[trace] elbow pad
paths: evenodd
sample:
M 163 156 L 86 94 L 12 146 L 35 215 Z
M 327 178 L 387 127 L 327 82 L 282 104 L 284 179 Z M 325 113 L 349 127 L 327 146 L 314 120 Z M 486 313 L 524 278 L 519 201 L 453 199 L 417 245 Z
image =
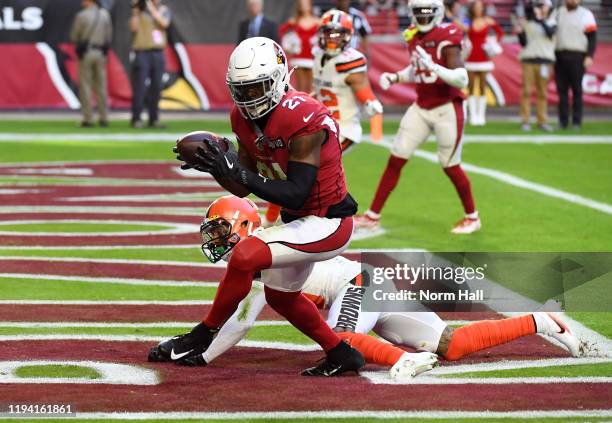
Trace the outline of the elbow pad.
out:
M 465 68 L 461 68 L 449 69 L 442 66 L 436 64 L 433 70 L 442 80 L 448 84 L 457 88 L 461 89 L 465 88 L 468 84 L 468 76 L 467 72 Z

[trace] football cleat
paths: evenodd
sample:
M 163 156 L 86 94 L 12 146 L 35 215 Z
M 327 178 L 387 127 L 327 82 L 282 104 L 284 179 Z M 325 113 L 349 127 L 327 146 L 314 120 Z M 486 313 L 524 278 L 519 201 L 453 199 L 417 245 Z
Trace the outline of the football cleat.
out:
M 356 372 L 365 365 L 365 360 L 361 353 L 342 340 L 339 345 L 330 350 L 325 358 L 318 366 L 309 368 L 302 371 L 301 375 L 306 376 L 313 376 L 334 377 L 350 371 L 354 371 Z
M 208 347 L 216 335 L 218 330 L 213 330 L 200 323 L 192 329 L 192 331 L 186 334 L 176 336 L 161 342 L 156 346 L 150 349 L 148 356 L 148 362 L 176 362 L 185 361 L 195 356 L 200 356 Z M 194 359 L 194 363 L 199 361 Z M 186 365 L 196 365 L 190 363 Z M 196 364 L 200 366 L 206 364 Z
M 451 230 L 451 234 L 469 234 L 477 231 L 481 229 L 481 222 L 479 218 L 472 218 L 466 217 L 456 223 Z
M 577 357 L 581 355 L 581 343 L 576 336 L 572 334 L 569 328 L 563 323 L 559 317 L 552 313 L 540 312 L 535 312 L 533 315 L 536 326 L 537 333 L 545 334 L 555 339 L 564 345 L 568 350 L 572 356 Z
M 355 229 L 360 229 L 375 230 L 379 228 L 380 224 L 380 219 L 376 219 L 366 214 L 361 215 L 356 215 L 353 217 Z
M 390 368 L 390 375 L 392 379 L 401 380 L 410 379 L 432 369 L 438 365 L 438 359 L 437 355 L 429 352 L 411 353 L 405 352 L 395 364 Z

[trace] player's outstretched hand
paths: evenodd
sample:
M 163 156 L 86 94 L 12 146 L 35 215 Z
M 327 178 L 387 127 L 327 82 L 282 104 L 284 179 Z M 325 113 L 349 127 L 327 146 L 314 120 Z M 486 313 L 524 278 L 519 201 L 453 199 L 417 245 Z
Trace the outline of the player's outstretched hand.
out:
M 231 142 L 228 149 L 225 153 L 219 148 L 218 144 L 209 140 L 204 140 L 209 150 L 205 151 L 202 147 L 198 147 L 195 156 L 200 164 L 198 169 L 211 174 L 216 180 L 230 180 L 240 182 L 241 180 L 242 167 L 240 163 L 238 155 Z
M 433 71 L 435 67 L 435 64 L 430 54 L 425 51 L 421 46 L 416 46 L 416 50 L 418 57 L 418 58 L 421 63 L 423 68 L 429 71 Z
M 397 83 L 398 81 L 398 77 L 396 73 L 393 73 L 383 72 L 380 77 L 379 82 L 380 87 L 384 90 L 388 90 L 392 84 Z

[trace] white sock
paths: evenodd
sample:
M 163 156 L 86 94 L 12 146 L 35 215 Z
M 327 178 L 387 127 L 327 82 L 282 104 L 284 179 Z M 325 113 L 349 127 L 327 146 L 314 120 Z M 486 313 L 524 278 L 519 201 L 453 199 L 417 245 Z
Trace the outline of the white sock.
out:
M 469 96 L 468 99 L 468 104 L 469 120 L 470 124 L 474 125 L 477 121 L 478 112 L 477 109 L 477 104 L 476 97 L 474 96 Z
M 486 118 L 487 100 L 486 96 L 480 96 L 478 99 L 479 104 L 478 105 L 479 116 L 478 121 L 482 124 L 486 123 Z
M 380 220 L 381 215 L 372 211 L 368 209 L 365 214 L 368 217 L 374 220 Z
M 466 218 L 473 219 L 478 219 L 479 217 L 478 211 L 475 211 L 471 213 L 465 215 Z

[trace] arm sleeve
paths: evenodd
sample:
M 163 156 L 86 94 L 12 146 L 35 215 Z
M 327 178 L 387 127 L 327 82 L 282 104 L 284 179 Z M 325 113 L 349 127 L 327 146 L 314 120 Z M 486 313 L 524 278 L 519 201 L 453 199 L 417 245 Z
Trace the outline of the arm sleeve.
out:
M 597 33 L 596 31 L 592 31 L 587 33 L 586 34 L 588 44 L 587 49 L 587 56 L 592 57 L 594 57 L 594 55 L 596 48 L 596 43 Z
M 493 28 L 496 33 L 497 38 L 498 42 L 500 42 L 504 35 L 503 29 L 501 27 L 497 22 L 498 21 L 494 21 Z
M 245 299 L 240 302 L 236 311 L 225 323 L 209 347 L 203 354 L 203 358 L 209 363 L 235 345 L 244 338 L 263 309 L 266 303 L 263 285 L 254 283 L 252 289 Z
M 289 161 L 287 169 L 287 180 L 270 180 L 260 175 L 245 169 L 243 171 L 243 183 L 252 193 L 265 200 L 289 209 L 294 210 L 299 209 L 307 200 L 317 179 L 318 167 L 302 162 Z
M 442 80 L 448 84 L 457 88 L 461 89 L 465 88 L 468 84 L 468 77 L 467 70 L 461 66 L 461 68 L 449 69 L 438 64 L 436 64 L 433 70 Z
M 76 43 L 80 41 L 81 30 L 82 26 L 80 16 L 82 15 L 77 15 L 73 23 L 70 34 L 70 38 L 71 42 Z

